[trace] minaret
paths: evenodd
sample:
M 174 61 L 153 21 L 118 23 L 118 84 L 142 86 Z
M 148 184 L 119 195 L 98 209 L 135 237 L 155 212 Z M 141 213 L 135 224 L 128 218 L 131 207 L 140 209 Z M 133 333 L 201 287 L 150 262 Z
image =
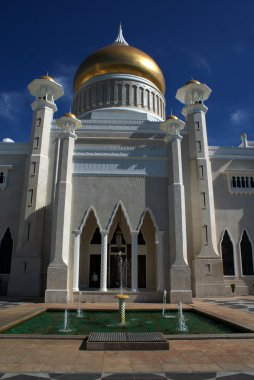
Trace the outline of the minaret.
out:
M 169 169 L 168 178 L 168 198 L 169 220 L 169 236 L 170 258 L 169 283 L 170 289 L 170 303 L 177 303 L 181 302 L 188 303 L 192 303 L 191 278 L 191 272 L 188 264 L 187 251 L 185 204 L 185 198 L 183 181 L 182 166 L 181 143 L 182 137 L 179 132 L 184 128 L 185 124 L 175 116 L 171 115 L 161 124 L 160 128 L 166 132 L 166 139 L 168 147 L 168 165 Z
M 211 89 L 207 85 L 203 84 L 196 80 L 191 80 L 177 91 L 176 97 L 184 106 L 182 113 L 186 118 L 186 122 L 188 137 L 189 160 L 190 170 L 190 188 L 193 246 L 193 268 L 194 276 L 193 280 L 194 288 L 194 292 L 197 297 L 213 295 L 214 294 L 224 294 L 223 270 L 221 258 L 217 250 L 217 242 L 215 222 L 215 217 L 212 176 L 208 147 L 206 123 L 206 113 L 208 109 L 203 102 L 208 99 L 211 93 Z
M 47 287 L 45 295 L 45 302 L 65 302 L 69 292 L 69 287 L 68 280 L 71 256 L 69 258 L 70 244 L 71 206 L 72 202 L 72 167 L 74 146 L 76 138 L 75 130 L 81 127 L 81 121 L 76 118 L 73 113 L 68 113 L 56 121 L 57 126 L 61 128 L 62 132 L 60 136 L 60 147 L 59 170 L 56 174 L 57 178 L 56 191 L 53 208 L 53 221 L 52 234 L 51 255 L 50 262 L 47 273 Z
M 50 131 L 54 113 L 58 110 L 54 101 L 63 96 L 63 87 L 52 78 L 47 75 L 32 81 L 28 86 L 29 93 L 36 98 L 31 105 L 33 112 L 33 116 L 30 147 L 30 153 L 27 160 L 25 185 L 23 199 L 23 208 L 21 212 L 19 235 L 16 252 L 13 262 L 13 271 L 16 273 L 10 278 L 21 278 L 20 284 L 14 284 L 11 280 L 9 288 L 9 294 L 15 294 L 15 289 L 19 288 L 19 292 L 25 295 L 26 291 L 29 295 L 38 296 L 41 292 L 41 252 L 43 244 L 44 212 L 45 208 L 50 202 L 47 189 L 48 185 L 49 152 L 50 136 Z

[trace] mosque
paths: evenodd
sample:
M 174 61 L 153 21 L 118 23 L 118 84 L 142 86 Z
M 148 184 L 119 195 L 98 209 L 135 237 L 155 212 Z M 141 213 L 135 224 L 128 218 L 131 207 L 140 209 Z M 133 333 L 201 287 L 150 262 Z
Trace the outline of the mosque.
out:
M 118 36 L 112 44 L 94 52 L 79 66 L 74 79 L 74 93 L 71 112 L 55 120 L 53 115 L 57 110 L 57 100 L 64 95 L 63 86 L 47 75 L 33 80 L 27 88 L 34 99 L 31 104 L 33 112 L 31 138 L 28 143 L 13 143 L 8 140 L 0 143 L 0 296 L 45 297 L 45 302 L 65 302 L 66 297 L 75 301 L 81 295 L 87 301 L 113 301 L 118 288 L 123 286 L 133 302 L 156 302 L 162 300 L 162 292 L 166 289 L 169 302 L 191 302 L 193 297 L 227 296 L 234 292 L 239 295 L 250 294 L 254 289 L 253 245 L 254 239 L 253 212 L 254 180 L 254 143 L 248 142 L 246 134 L 241 134 L 241 145 L 234 147 L 208 146 L 206 124 L 207 102 L 212 89 L 197 80 L 191 80 L 176 91 L 176 99 L 183 104 L 183 120 L 173 115 L 165 116 L 165 81 L 159 66 L 149 55 L 125 42 L 120 25 Z

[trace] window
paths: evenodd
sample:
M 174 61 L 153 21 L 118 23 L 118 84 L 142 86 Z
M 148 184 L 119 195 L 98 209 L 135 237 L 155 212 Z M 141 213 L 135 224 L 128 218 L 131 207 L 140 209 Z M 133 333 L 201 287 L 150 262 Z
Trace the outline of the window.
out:
M 33 202 L 33 196 L 34 190 L 33 189 L 29 189 L 28 192 L 28 206 L 32 206 Z
M 234 264 L 233 249 L 233 245 L 230 238 L 228 233 L 227 230 L 225 230 L 221 244 L 222 257 L 223 263 L 223 272 L 225 276 L 234 276 L 235 274 Z
M 41 122 L 42 120 L 40 117 L 35 120 L 35 125 L 36 127 L 40 127 L 41 126 Z
M 254 176 L 252 176 L 244 174 L 240 174 L 236 175 L 233 175 L 229 177 L 229 188 L 230 192 L 235 193 L 241 194 L 246 193 L 254 193 Z
M 90 242 L 90 244 L 99 244 L 97 245 L 101 244 L 101 234 L 99 228 L 97 227 Z
M 245 275 L 254 275 L 253 262 L 252 250 L 252 246 L 246 231 L 244 231 L 242 237 L 240 244 L 241 255 L 242 269 L 242 274 Z
M 199 121 L 196 121 L 195 124 L 195 130 L 198 130 L 196 131 L 200 130 L 200 125 Z
M 5 177 L 4 172 L 0 172 L 0 184 L 3 184 L 5 181 Z
M 204 225 L 202 228 L 203 238 L 204 244 L 207 245 L 208 245 L 208 229 L 207 225 Z
M 34 140 L 34 147 L 36 150 L 39 146 L 39 137 L 35 137 Z
M 8 227 L 1 241 L 0 246 L 0 273 L 3 274 L 10 274 L 11 268 L 12 253 L 13 245 L 13 241 L 11 233 L 10 228 Z
M 197 148 L 199 153 L 202 152 L 202 148 L 201 141 L 197 141 Z
M 27 241 L 29 241 L 30 237 L 30 235 L 31 223 L 29 222 L 27 226 Z
M 206 196 L 205 192 L 202 192 L 201 194 L 201 198 L 202 208 L 205 209 L 206 207 Z
M 9 171 L 10 170 L 12 169 L 12 165 L 1 165 L 0 168 L 0 191 L 5 189 L 7 186 L 7 182 Z
M 31 173 L 30 171 L 32 177 L 33 176 L 34 176 L 36 172 L 36 162 L 32 162 L 31 165 Z
M 204 169 L 203 165 L 200 165 L 199 168 L 199 175 L 200 179 L 204 179 Z
M 140 231 L 138 235 L 138 245 L 145 245 L 146 243 L 143 236 L 142 232 Z

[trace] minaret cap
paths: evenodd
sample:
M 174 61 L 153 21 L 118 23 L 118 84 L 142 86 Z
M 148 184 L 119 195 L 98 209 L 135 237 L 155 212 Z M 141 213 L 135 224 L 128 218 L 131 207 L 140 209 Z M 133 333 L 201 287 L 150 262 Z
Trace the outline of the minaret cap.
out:
M 37 98 L 42 97 L 46 95 L 46 93 L 49 93 L 53 95 L 53 99 L 51 100 L 56 100 L 63 96 L 64 95 L 63 86 L 55 81 L 52 77 L 51 77 L 47 75 L 40 77 L 39 79 L 35 79 L 28 85 L 28 89 L 31 95 L 32 95 Z
M 170 116 L 166 118 L 166 120 L 162 123 L 160 125 L 160 129 L 164 131 L 167 135 L 172 136 L 179 136 L 180 134 L 180 130 L 181 130 L 185 127 L 185 123 L 176 116 L 174 115 L 170 115 Z
M 78 119 L 76 117 L 74 114 L 69 112 L 69 113 L 64 114 L 62 117 L 56 120 L 56 125 L 62 129 L 66 132 L 70 132 L 74 133 L 76 129 L 80 128 L 82 126 L 82 122 Z
M 177 90 L 176 97 L 177 100 L 186 105 L 198 103 L 199 101 L 202 102 L 208 99 L 212 91 L 206 84 L 203 84 L 196 80 L 191 80 L 188 82 L 182 87 Z

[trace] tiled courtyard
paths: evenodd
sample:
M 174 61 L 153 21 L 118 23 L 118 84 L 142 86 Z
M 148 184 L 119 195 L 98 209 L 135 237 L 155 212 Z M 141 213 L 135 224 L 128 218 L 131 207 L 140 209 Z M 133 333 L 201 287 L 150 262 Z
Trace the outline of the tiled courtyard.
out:
M 34 378 L 82 380 L 91 379 L 133 380 L 140 379 L 154 380 L 159 379 L 190 380 L 221 379 L 246 380 L 254 378 L 254 334 L 248 334 L 244 337 L 242 333 L 239 338 L 225 337 L 221 339 L 200 337 L 192 339 L 169 337 L 170 351 L 87 351 L 82 348 L 83 337 L 73 337 L 69 339 L 40 337 L 32 338 L 28 336 L 20 338 L 13 336 L 0 335 L 0 379 L 12 378 L 17 379 L 30 380 Z M 230 299 L 220 299 L 194 300 L 194 307 L 220 317 L 224 317 L 231 322 L 240 324 L 254 331 L 254 313 L 248 309 L 250 305 L 254 305 L 254 297 L 237 297 Z M 0 310 L 0 328 L 37 312 L 47 307 L 47 305 L 40 303 L 17 302 L 13 305 L 5 305 L 2 300 Z M 117 304 L 83 304 L 84 309 L 97 309 L 116 308 Z M 158 308 L 162 305 L 144 304 L 128 304 L 128 308 L 132 309 L 139 307 L 143 309 Z M 244 301 L 249 305 L 244 308 L 236 307 L 239 301 L 239 307 Z M 230 307 L 230 303 L 235 305 L 234 309 Z

